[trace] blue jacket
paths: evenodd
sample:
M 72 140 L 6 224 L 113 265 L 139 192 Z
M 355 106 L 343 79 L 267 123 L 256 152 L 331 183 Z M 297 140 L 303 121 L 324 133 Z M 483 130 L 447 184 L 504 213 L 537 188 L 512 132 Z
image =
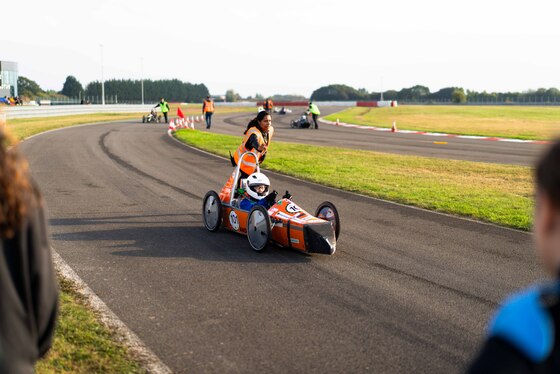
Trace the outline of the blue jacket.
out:
M 251 210 L 253 206 L 257 204 L 262 206 L 266 209 L 268 210 L 270 208 L 270 204 L 264 198 L 260 200 L 256 201 L 253 200 L 249 198 L 245 197 L 240 203 L 239 205 L 240 209 L 247 210 L 247 211 Z

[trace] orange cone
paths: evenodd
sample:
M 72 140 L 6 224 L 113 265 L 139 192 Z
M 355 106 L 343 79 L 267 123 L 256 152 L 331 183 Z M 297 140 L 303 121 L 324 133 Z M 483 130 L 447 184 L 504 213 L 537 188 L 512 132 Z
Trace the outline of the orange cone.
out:
M 391 128 L 391 132 L 397 132 L 398 130 L 397 131 L 396 121 L 393 121 L 392 127 Z

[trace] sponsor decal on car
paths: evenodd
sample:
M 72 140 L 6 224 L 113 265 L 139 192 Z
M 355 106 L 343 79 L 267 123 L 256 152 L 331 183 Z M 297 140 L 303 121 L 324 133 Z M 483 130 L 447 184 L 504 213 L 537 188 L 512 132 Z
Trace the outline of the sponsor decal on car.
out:
M 289 215 L 283 212 L 280 211 L 276 213 L 275 217 L 280 218 L 286 220 L 290 220 L 292 217 Z
M 292 203 L 289 203 L 286 208 L 286 212 L 294 214 L 302 210 L 296 205 Z
M 232 227 L 235 231 L 239 230 L 239 220 L 237 215 L 235 211 L 232 210 L 229 215 L 229 221 Z

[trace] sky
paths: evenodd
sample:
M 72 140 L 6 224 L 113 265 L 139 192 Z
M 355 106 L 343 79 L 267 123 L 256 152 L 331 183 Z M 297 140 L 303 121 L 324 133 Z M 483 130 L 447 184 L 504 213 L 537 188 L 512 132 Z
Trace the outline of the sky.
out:
M 84 86 L 93 81 L 104 79 L 177 79 L 192 83 L 204 83 L 213 95 L 224 94 L 229 88 L 244 96 L 283 94 L 300 94 L 308 97 L 315 89 L 330 84 L 343 84 L 376 92 L 392 89 L 398 90 L 418 84 L 428 86 L 432 92 L 444 87 L 457 86 L 479 91 L 525 91 L 542 87 L 560 87 L 560 28 L 557 21 L 560 10 L 559 0 L 484 0 L 456 1 L 424 0 L 377 1 L 373 0 L 297 0 L 271 1 L 236 0 L 190 1 L 100 0 L 83 2 L 74 0 L 25 0 L 2 7 L 0 42 L 0 59 L 19 63 L 19 74 L 35 81 L 44 89 L 61 90 L 67 75 L 74 75 Z

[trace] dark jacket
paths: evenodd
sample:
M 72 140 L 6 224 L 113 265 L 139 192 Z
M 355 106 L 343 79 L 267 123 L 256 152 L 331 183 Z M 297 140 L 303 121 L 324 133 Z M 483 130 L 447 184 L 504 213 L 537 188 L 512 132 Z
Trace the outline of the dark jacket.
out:
M 36 208 L 24 221 L 20 230 L 11 239 L 0 239 L 0 373 L 32 373 L 36 361 L 46 354 L 52 343 L 54 334 L 57 309 L 58 290 L 49 246 L 47 238 L 47 226 L 43 208 Z

